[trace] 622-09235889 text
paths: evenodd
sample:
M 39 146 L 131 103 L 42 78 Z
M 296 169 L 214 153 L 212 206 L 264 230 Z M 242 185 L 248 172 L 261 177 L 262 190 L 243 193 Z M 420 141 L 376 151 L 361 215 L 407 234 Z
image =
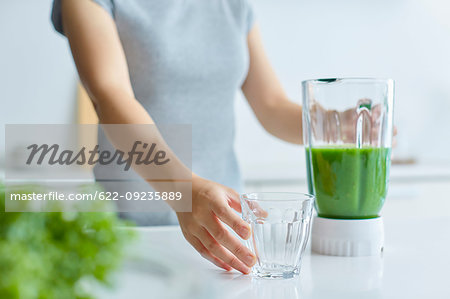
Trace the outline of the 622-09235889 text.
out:
M 10 201 L 23 200 L 52 201 L 83 201 L 81 200 L 93 201 L 97 200 L 106 201 L 117 201 L 121 199 L 132 200 L 149 200 L 160 201 L 158 200 L 167 201 L 178 201 L 182 199 L 182 192 L 158 192 L 154 191 L 144 192 L 126 192 L 123 194 L 119 194 L 119 192 L 95 191 L 94 193 L 71 193 L 67 194 L 62 192 L 55 191 L 39 193 L 34 192 L 25 194 L 17 193 L 10 193 Z

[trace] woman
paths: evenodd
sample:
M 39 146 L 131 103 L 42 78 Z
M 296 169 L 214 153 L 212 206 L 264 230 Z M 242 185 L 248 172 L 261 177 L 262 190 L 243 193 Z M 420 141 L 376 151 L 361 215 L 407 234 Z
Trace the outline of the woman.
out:
M 104 124 L 152 124 L 167 123 L 192 124 L 192 213 L 177 213 L 178 221 L 186 239 L 203 256 L 218 266 L 227 270 L 235 269 L 248 274 L 256 257 L 227 230 L 224 224 L 228 225 L 242 238 L 247 239 L 250 235 L 250 228 L 234 211 L 240 211 L 239 194 L 234 190 L 240 190 L 241 184 L 238 167 L 233 147 L 234 139 L 234 98 L 237 90 L 241 89 L 259 121 L 268 132 L 281 139 L 298 144 L 302 143 L 301 107 L 287 98 L 264 52 L 258 27 L 254 23 L 253 12 L 247 0 L 63 0 L 55 0 L 52 17 L 56 29 L 67 36 L 80 78 L 95 106 L 100 122 Z

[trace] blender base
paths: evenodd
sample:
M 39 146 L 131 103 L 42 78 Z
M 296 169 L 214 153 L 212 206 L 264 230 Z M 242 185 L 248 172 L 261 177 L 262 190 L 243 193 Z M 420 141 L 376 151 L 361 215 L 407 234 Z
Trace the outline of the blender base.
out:
M 353 257 L 364 256 L 379 256 L 382 254 L 384 245 L 384 229 L 382 217 L 367 219 L 334 219 L 315 216 L 312 227 L 311 240 L 312 251 L 324 255 Z

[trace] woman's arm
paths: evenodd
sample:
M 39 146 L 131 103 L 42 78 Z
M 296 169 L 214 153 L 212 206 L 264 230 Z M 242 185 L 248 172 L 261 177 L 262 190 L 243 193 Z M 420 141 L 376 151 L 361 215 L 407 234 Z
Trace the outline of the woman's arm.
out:
M 113 19 L 98 5 L 90 1 L 79 1 L 63 0 L 62 5 L 62 16 L 64 32 L 68 38 L 75 63 L 81 80 L 93 103 L 99 118 L 100 123 L 105 124 L 155 124 L 150 116 L 134 97 L 131 85 L 125 56 Z
M 248 36 L 248 44 L 250 60 L 250 65 L 248 75 L 242 87 L 243 92 L 260 123 L 268 132 L 275 136 L 288 142 L 299 144 L 303 144 L 302 133 L 302 107 L 288 99 L 265 53 L 261 39 L 258 26 L 254 26 L 251 30 Z
M 82 82 L 89 94 L 93 102 L 101 124 L 154 124 L 151 117 L 135 98 L 130 81 L 128 69 L 125 56 L 114 21 L 101 7 L 89 0 L 63 0 L 62 5 L 63 29 L 68 38 L 77 69 Z M 248 273 L 256 260 L 253 254 L 236 238 L 225 228 L 224 223 L 229 226 L 242 237 L 246 239 L 250 236 L 250 227 L 233 210 L 240 210 L 239 196 L 234 190 L 199 177 L 192 173 L 171 153 L 171 161 L 175 160 L 172 173 L 183 172 L 187 170 L 192 177 L 192 213 L 177 213 L 181 228 L 186 238 L 200 254 L 218 266 L 228 270 L 234 268 L 244 273 Z M 166 145 L 159 133 L 155 132 L 150 136 L 136 136 L 137 140 L 143 140 L 150 139 L 158 145 Z M 111 142 L 120 149 L 121 141 L 115 134 L 107 134 Z M 144 174 L 148 170 L 134 167 L 139 174 Z M 171 150 L 167 148 L 166 152 Z

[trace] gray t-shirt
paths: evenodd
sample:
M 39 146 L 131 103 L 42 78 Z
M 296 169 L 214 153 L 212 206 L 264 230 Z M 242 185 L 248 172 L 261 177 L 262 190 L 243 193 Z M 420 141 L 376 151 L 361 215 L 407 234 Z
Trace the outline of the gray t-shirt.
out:
M 125 53 L 129 69 L 132 86 L 137 99 L 149 113 L 157 124 L 192 124 L 192 170 L 198 175 L 241 191 L 241 179 L 234 149 L 235 128 L 234 111 L 235 97 L 247 75 L 249 62 L 247 42 L 247 35 L 254 22 L 253 12 L 247 0 L 93 0 L 106 10 L 114 19 Z M 141 224 L 165 224 L 174 223 L 174 215 L 146 216 L 147 220 L 140 220 L 134 217 Z M 56 30 L 62 33 L 60 0 L 55 0 L 53 5 L 52 20 Z M 99 143 L 106 142 L 106 138 L 100 134 Z

